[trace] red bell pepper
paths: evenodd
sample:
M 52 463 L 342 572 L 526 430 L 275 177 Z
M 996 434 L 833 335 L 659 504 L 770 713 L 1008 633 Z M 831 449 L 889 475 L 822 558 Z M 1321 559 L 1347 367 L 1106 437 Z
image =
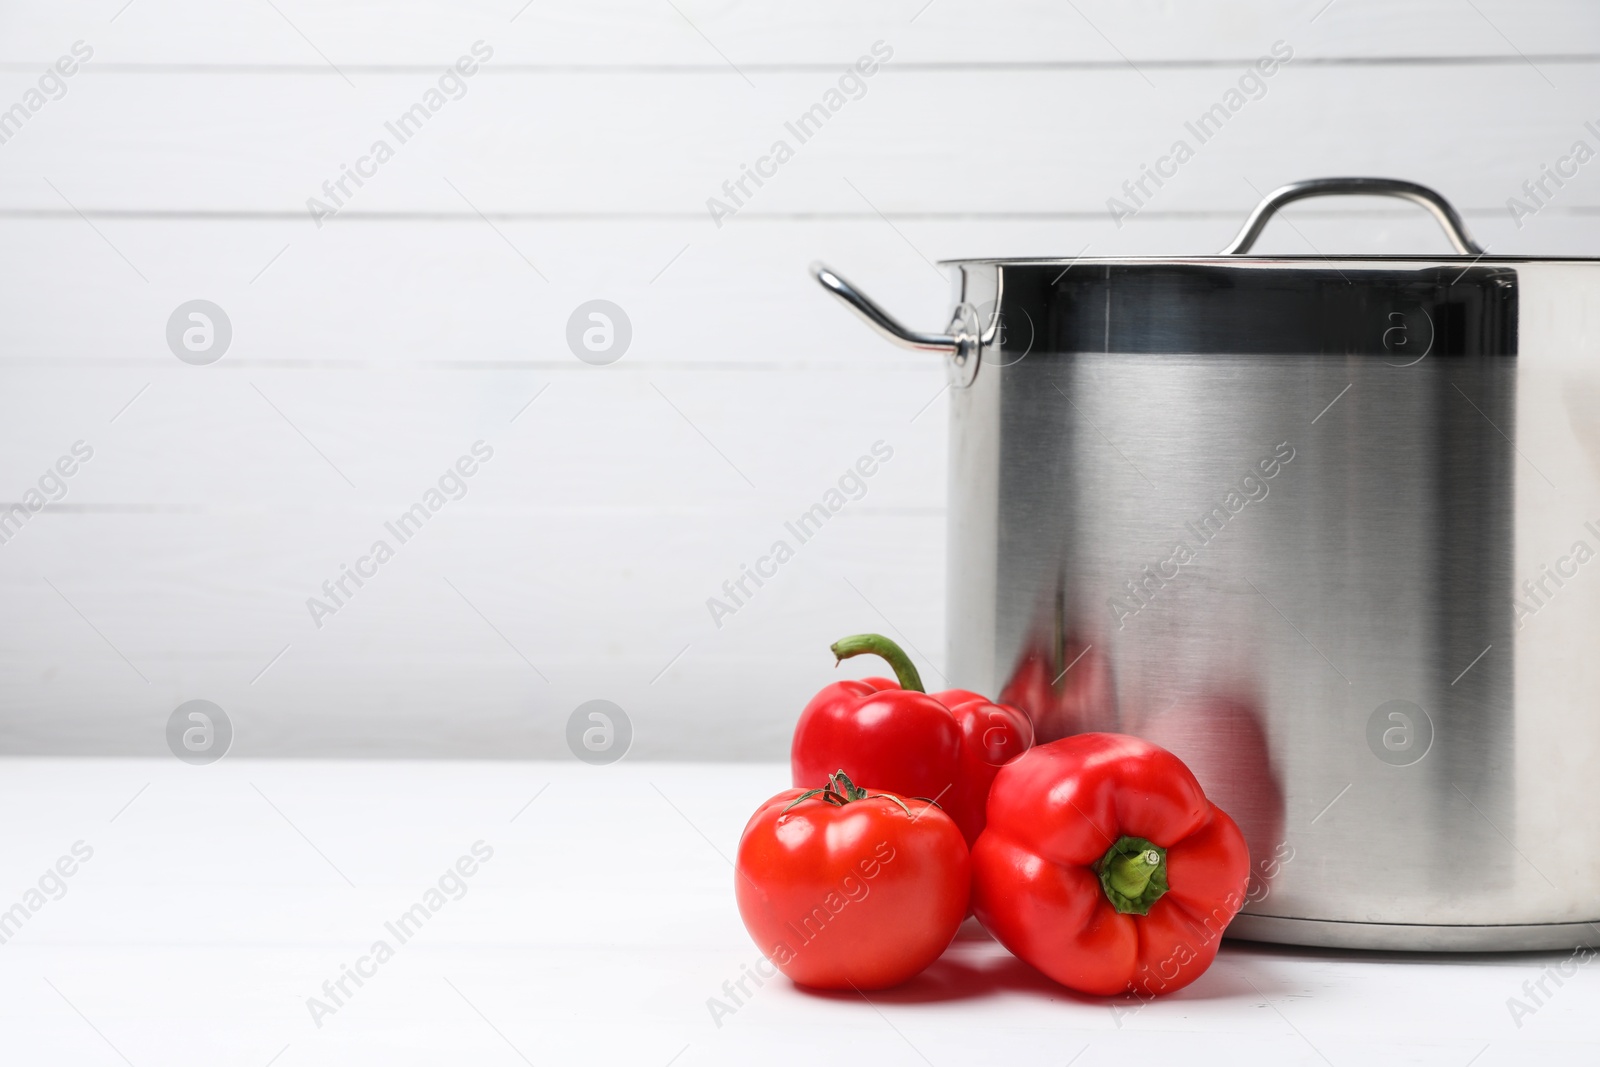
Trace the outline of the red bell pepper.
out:
M 1031 641 L 1000 694 L 1000 701 L 1027 711 L 1034 725 L 1036 745 L 1089 731 L 1108 728 L 1116 723 L 1117 704 L 1111 666 L 1100 648 L 1073 635 L 1063 635 L 1059 629 L 1052 640 Z
M 1124 734 L 1089 733 L 1038 746 L 1001 769 L 990 792 L 987 827 L 972 850 L 975 915 L 1006 948 L 1059 983 L 1084 993 L 1107 996 L 1128 992 L 1147 997 L 1180 989 L 1202 974 L 1215 957 L 1223 931 L 1245 902 L 1250 860 L 1244 838 L 1231 818 L 1207 800 L 1197 780 L 1176 756 L 1150 743 Z
M 794 733 L 791 754 L 793 781 L 798 786 L 811 786 L 841 769 L 853 780 L 876 790 L 935 801 L 956 823 L 970 846 L 983 828 L 989 788 L 1001 766 L 1027 749 L 1032 743 L 1032 724 L 1025 713 L 962 689 L 926 694 L 915 667 L 901 647 L 882 635 L 866 634 L 846 638 L 830 646 L 837 660 L 873 653 L 890 662 L 899 683 L 882 678 L 840 681 L 823 688 L 803 709 Z

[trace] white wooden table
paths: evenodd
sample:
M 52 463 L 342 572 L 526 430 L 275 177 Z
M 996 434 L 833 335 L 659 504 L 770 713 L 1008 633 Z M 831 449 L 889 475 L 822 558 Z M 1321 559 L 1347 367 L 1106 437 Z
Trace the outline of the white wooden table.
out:
M 759 958 L 733 906 L 729 860 L 748 812 L 787 782 L 784 767 L 765 765 L 272 761 L 230 760 L 199 769 L 175 761 L 13 759 L 0 762 L 0 909 L 13 908 L 0 953 L 0 1064 L 210 1065 L 615 1063 L 656 1067 L 714 1064 L 1163 1064 L 1479 1064 L 1596 1062 L 1600 967 L 1582 966 L 1517 1025 L 1506 1004 L 1567 954 L 1455 957 L 1386 956 L 1226 944 L 1215 966 L 1188 990 L 1139 1010 L 1078 998 L 1042 979 L 972 927 L 928 973 L 900 990 L 862 997 L 804 994 L 779 977 L 734 1004 L 723 987 Z M 480 842 L 476 859 L 402 942 L 388 928 Z M 334 1002 L 322 989 L 357 965 L 369 975 Z M 381 938 L 394 954 L 361 962 Z M 309 997 L 333 1009 L 314 1021 Z M 714 1019 L 711 997 L 734 1009 Z

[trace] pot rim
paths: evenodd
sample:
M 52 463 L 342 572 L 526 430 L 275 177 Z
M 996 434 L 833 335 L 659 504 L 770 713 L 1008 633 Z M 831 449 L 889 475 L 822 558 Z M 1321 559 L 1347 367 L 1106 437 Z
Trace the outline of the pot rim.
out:
M 1443 253 L 1436 255 L 1397 254 L 1293 255 L 1274 256 L 1206 255 L 1180 256 L 1114 256 L 1067 258 L 1029 257 L 953 258 L 935 261 L 941 267 L 997 266 L 1058 267 L 1131 265 L 1135 266 L 1178 265 L 1256 267 L 1278 265 L 1309 267 L 1325 264 L 1358 265 L 1369 263 L 1376 267 L 1385 267 L 1395 264 L 1479 265 L 1580 264 L 1600 264 L 1600 257 L 1567 256 L 1487 255 L 1472 256 Z

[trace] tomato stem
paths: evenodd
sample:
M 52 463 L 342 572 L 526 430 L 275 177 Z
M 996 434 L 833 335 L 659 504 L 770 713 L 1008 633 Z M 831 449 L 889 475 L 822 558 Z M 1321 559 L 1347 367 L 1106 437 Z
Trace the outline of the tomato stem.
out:
M 900 797 L 885 793 L 870 793 L 854 784 L 844 770 L 840 770 L 829 776 L 826 786 L 805 791 L 784 808 L 785 813 L 808 799 L 819 798 L 826 803 L 837 806 L 868 799 L 885 799 L 894 803 L 910 815 L 910 809 Z
M 900 686 L 903 690 L 921 693 L 926 691 L 917 670 L 904 650 L 889 638 L 878 634 L 858 634 L 841 639 L 829 647 L 838 662 L 859 655 L 868 654 L 880 656 L 888 662 L 895 674 Z
M 1168 890 L 1166 862 L 1166 850 L 1143 838 L 1123 836 L 1109 849 L 1096 866 L 1105 895 L 1119 913 L 1146 915 L 1153 904 Z

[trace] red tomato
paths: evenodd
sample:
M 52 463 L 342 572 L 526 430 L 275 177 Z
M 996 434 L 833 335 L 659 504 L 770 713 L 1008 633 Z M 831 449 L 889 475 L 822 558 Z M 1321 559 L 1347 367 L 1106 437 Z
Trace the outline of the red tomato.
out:
M 920 973 L 947 948 L 967 912 L 970 878 L 968 850 L 959 828 L 938 808 L 926 802 L 860 790 L 839 773 L 825 790 L 787 790 L 770 799 L 752 816 L 741 838 L 736 866 L 736 895 L 741 917 L 759 949 L 793 982 L 815 988 L 872 990 L 897 985 Z

